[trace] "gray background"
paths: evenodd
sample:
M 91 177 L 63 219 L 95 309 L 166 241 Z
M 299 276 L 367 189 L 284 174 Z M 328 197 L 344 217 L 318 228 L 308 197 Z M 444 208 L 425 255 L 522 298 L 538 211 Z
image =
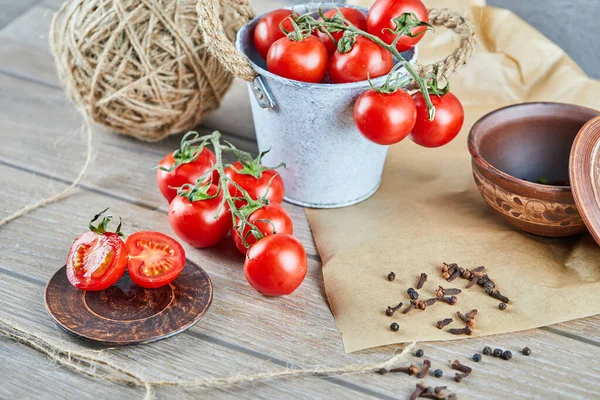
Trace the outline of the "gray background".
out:
M 600 0 L 487 0 L 488 5 L 510 9 L 548 37 L 562 48 L 591 76 L 595 78 L 600 78 Z

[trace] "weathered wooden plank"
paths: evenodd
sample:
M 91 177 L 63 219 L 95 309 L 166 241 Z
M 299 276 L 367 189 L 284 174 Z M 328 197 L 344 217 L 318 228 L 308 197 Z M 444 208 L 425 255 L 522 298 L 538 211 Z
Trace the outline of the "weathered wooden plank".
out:
M 236 250 L 220 248 L 214 252 L 190 250 L 190 256 L 208 271 L 215 285 L 215 301 L 207 317 L 193 330 L 224 341 L 230 345 L 238 345 L 284 364 L 288 362 L 295 365 L 342 365 L 359 362 L 372 362 L 385 359 L 391 354 L 392 347 L 372 350 L 353 355 L 344 355 L 332 318 L 322 297 L 320 276 L 314 276 L 315 268 L 311 266 L 311 275 L 295 295 L 280 299 L 268 299 L 258 295 L 248 288 L 239 272 L 239 264 L 230 253 Z M 545 331 L 529 331 L 524 333 L 438 344 L 427 344 L 422 346 L 437 367 L 441 366 L 449 374 L 447 360 L 457 358 L 464 361 L 486 344 L 513 350 L 516 359 L 509 364 L 496 360 L 485 359 L 478 373 L 460 385 L 444 380 L 451 387 L 461 393 L 477 397 L 485 387 L 495 389 L 492 398 L 511 396 L 511 386 L 506 384 L 506 376 L 510 376 L 512 381 L 531 386 L 530 398 L 536 394 L 556 399 L 569 391 L 571 398 L 585 398 L 599 389 L 592 385 L 598 366 L 590 365 L 591 356 L 598 353 L 598 348 Z M 71 240 L 81 229 L 87 218 L 86 210 L 77 208 L 77 204 L 93 209 L 104 206 L 106 200 L 85 192 L 80 192 L 62 202 L 31 213 L 0 231 L 0 247 L 15 249 L 3 255 L 2 264 L 14 271 L 45 282 L 62 262 Z M 348 377 L 342 379 L 381 392 L 391 397 L 409 393 L 415 380 L 409 377 L 368 375 Z M 126 230 L 139 229 L 163 229 L 164 217 L 145 209 L 137 208 L 126 203 L 112 202 L 113 212 L 123 215 L 126 221 Z M 19 188 L 19 182 L 27 182 L 23 172 L 8 173 L 5 168 L 0 170 L 4 185 Z M 579 388 L 569 382 L 569 371 L 574 371 L 574 365 L 587 365 L 591 368 L 581 376 L 582 383 Z M 534 349 L 536 357 L 527 359 L 516 354 L 524 345 Z M 39 253 L 30 248 L 32 243 L 41 243 L 45 262 L 40 266 Z M 43 318 L 38 311 L 25 314 L 31 318 Z M 194 367 L 194 360 L 182 364 L 189 368 Z M 11 197 L 7 202 L 19 202 L 18 198 Z M 146 361 L 157 363 L 156 359 L 149 356 Z M 557 377 L 556 370 L 564 371 L 564 375 Z M 184 351 L 180 347 L 170 352 Z M 69 220 L 63 216 L 69 212 Z M 229 366 L 231 361 L 222 361 Z M 21 197 L 20 202 L 29 200 Z M 35 301 L 22 301 L 27 304 Z
M 23 0 L 19 1 L 9 0 L 0 0 L 0 29 L 11 23 L 21 15 L 29 9 L 39 3 L 42 0 Z

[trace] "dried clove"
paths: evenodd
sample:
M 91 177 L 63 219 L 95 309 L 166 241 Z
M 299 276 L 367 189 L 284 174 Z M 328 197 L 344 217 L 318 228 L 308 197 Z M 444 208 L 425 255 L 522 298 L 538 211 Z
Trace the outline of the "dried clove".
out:
M 418 383 L 417 385 L 416 383 L 416 388 L 414 392 L 411 394 L 410 399 L 411 400 L 415 400 L 418 398 L 425 392 L 426 388 L 423 383 Z
M 417 301 L 417 308 L 419 308 L 421 310 L 425 310 L 426 308 L 427 307 L 433 305 L 438 300 L 434 298 L 423 301 Z
M 478 285 L 482 286 L 485 288 L 494 289 L 495 287 L 495 283 L 489 278 L 487 274 L 483 274 L 478 281 Z
M 393 368 L 388 371 L 388 372 L 393 373 L 405 373 L 411 376 L 412 376 L 418 373 L 418 367 L 412 364 L 408 367 L 403 367 Z
M 421 273 L 420 276 L 419 280 L 416 286 L 417 289 L 421 289 L 426 281 L 427 281 L 428 275 L 425 273 Z
M 396 277 L 396 274 L 394 272 L 390 272 L 387 276 L 388 281 L 394 281 Z
M 438 387 L 435 387 L 434 389 L 434 393 L 438 393 L 438 394 L 442 392 L 443 390 L 447 389 L 447 386 L 442 386 Z
M 484 271 L 485 270 L 485 266 L 480 266 L 476 268 L 472 270 L 471 269 L 471 273 L 480 273 Z
M 455 263 L 448 264 L 444 262 L 442 265 L 441 269 L 442 273 L 444 272 L 448 272 L 452 273 L 454 269 L 455 269 L 459 266 Z
M 419 296 L 418 292 L 413 288 L 409 288 L 407 291 L 408 294 L 411 300 L 417 300 Z
M 451 365 L 452 369 L 453 369 L 457 370 L 461 372 L 470 373 L 472 372 L 472 368 L 463 364 L 461 364 L 458 360 L 454 360 Z
M 453 322 L 453 319 L 451 318 L 448 318 L 441 320 L 436 323 L 436 327 L 439 329 L 444 329 L 442 328 L 448 325 Z
M 461 373 L 463 374 L 456 373 L 455 376 L 455 381 L 459 383 L 465 378 L 469 376 L 471 374 L 469 373 Z
M 413 309 L 417 307 L 417 302 L 413 300 L 412 299 L 410 303 L 402 312 L 403 314 L 407 314 L 409 312 Z
M 436 291 L 436 295 L 438 298 L 447 295 L 456 295 L 460 294 L 463 290 L 456 288 L 452 288 L 446 289 L 441 286 L 438 286 L 438 288 Z
M 469 319 L 475 319 L 473 318 L 477 315 L 478 311 L 477 309 L 472 309 L 472 310 L 468 312 L 465 316 Z
M 426 300 L 423 302 L 427 305 L 425 306 L 430 306 L 436 303 L 437 299 L 438 298 L 431 298 Z
M 448 283 L 449 282 L 451 282 L 457 278 L 461 275 L 461 273 L 458 268 L 447 278 Z
M 437 300 L 442 301 L 446 303 L 451 305 L 455 305 L 457 302 L 457 297 L 455 296 L 451 296 L 449 297 L 442 297 L 437 299 Z
M 464 334 L 468 335 L 472 335 L 473 329 L 468 326 L 464 326 L 466 327 L 460 329 L 452 328 L 454 329 L 449 329 L 448 332 L 455 335 L 460 335 Z
M 426 358 L 423 362 L 423 365 L 420 371 L 416 377 L 421 379 L 427 376 L 428 372 L 431 367 L 431 361 L 427 359 Z
M 395 311 L 396 311 L 402 307 L 403 305 L 403 303 L 401 301 L 397 306 L 393 307 L 388 306 L 386 310 L 386 315 L 390 317 L 394 315 Z
M 506 303 L 501 302 L 501 303 L 498 304 L 498 309 L 502 311 L 506 310 L 507 306 Z
M 428 391 L 424 391 L 419 397 L 420 398 L 432 399 L 437 400 L 445 400 L 446 398 L 443 394 L 439 393 L 432 392 Z
M 465 288 L 468 289 L 472 288 L 474 285 L 478 283 L 479 279 L 479 277 L 475 276 L 473 276 L 470 281 Z
M 499 291 L 500 290 L 493 290 L 490 295 L 492 297 L 504 303 L 509 303 L 509 299 L 505 296 L 502 295 Z

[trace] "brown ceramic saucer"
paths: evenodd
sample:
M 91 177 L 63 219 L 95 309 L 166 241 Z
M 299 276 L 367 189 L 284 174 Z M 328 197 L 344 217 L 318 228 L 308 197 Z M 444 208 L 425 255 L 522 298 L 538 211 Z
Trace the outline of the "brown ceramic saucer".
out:
M 583 220 L 588 229 L 598 244 L 600 244 L 600 117 L 596 117 L 584 125 L 579 132 L 574 141 L 571 151 L 569 169 L 570 179 L 574 198 Z
M 45 292 L 46 308 L 50 315 L 61 328 L 78 337 L 111 345 L 128 345 L 152 342 L 172 336 L 193 326 L 205 313 L 212 301 L 213 288 L 210 279 L 204 270 L 188 260 L 180 276 L 167 286 L 155 289 L 144 289 L 134 284 L 126 273 L 117 284 L 103 291 L 94 292 L 78 290 L 68 282 L 64 266 L 48 282 Z

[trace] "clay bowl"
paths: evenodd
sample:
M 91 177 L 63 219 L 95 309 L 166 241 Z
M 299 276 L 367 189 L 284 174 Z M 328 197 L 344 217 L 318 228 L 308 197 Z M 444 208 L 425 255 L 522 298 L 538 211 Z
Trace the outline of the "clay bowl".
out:
M 585 232 L 586 227 L 576 207 L 569 183 L 569 158 L 572 145 L 579 130 L 591 119 L 598 116 L 600 112 L 580 106 L 558 103 L 524 103 L 499 109 L 484 116 L 472 128 L 467 142 L 471 153 L 474 178 L 482 197 L 502 218 L 515 227 L 532 234 L 551 237 L 567 236 Z M 541 178 L 551 184 L 534 183 Z

